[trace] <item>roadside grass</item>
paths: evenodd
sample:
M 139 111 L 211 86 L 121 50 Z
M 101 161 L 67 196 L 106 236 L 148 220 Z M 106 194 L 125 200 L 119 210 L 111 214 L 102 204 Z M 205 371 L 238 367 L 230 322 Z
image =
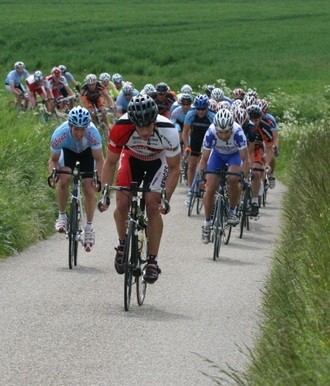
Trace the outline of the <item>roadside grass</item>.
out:
M 119 72 L 141 89 L 145 83 L 157 83 L 164 80 L 176 91 L 185 83 L 190 83 L 195 89 L 201 83 L 212 83 L 214 79 L 223 78 L 231 88 L 237 87 L 242 79 L 258 88 L 261 94 L 265 94 L 279 87 L 289 94 L 318 93 L 328 81 L 327 67 L 329 62 L 330 42 L 327 38 L 330 3 L 325 0 L 306 1 L 296 0 L 285 2 L 279 0 L 231 1 L 220 1 L 207 0 L 202 3 L 195 0 L 181 0 L 162 2 L 142 0 L 138 1 L 100 0 L 92 3 L 85 0 L 60 1 L 55 3 L 50 0 L 31 0 L 27 2 L 0 2 L 0 9 L 0 66 L 0 75 L 3 79 L 16 60 L 23 60 L 31 72 L 39 69 L 48 75 L 53 65 L 65 64 L 81 83 L 88 73 Z

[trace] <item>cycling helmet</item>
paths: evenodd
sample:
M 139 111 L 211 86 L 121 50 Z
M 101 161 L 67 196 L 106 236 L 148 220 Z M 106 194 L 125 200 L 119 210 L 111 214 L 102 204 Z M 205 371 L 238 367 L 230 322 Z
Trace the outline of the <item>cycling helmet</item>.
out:
M 156 85 L 156 91 L 159 93 L 164 93 L 168 92 L 169 88 L 167 84 L 163 82 L 161 82 Z
M 246 109 L 248 113 L 250 118 L 252 119 L 256 119 L 261 117 L 262 113 L 261 107 L 256 104 L 255 104 L 248 106 L 247 109 Z
M 62 65 L 59 65 L 58 67 L 60 70 L 63 75 L 67 70 L 66 66 Z
M 214 88 L 211 93 L 211 98 L 215 99 L 217 102 L 224 97 L 224 93 L 222 89 L 218 88 Z
M 216 130 L 219 131 L 227 131 L 231 129 L 232 129 L 234 123 L 234 119 L 232 114 L 230 110 L 226 109 L 220 109 L 216 114 L 213 122 Z
M 209 99 L 209 109 L 215 112 L 218 111 L 218 104 L 216 100 L 214 99 Z
M 231 110 L 234 111 L 238 108 L 239 108 L 243 107 L 243 103 L 242 100 L 239 99 L 235 99 L 230 106 Z
M 115 83 L 121 83 L 123 81 L 123 77 L 120 74 L 116 73 L 114 75 L 113 73 L 112 80 Z
M 204 90 L 206 95 L 210 98 L 211 96 L 211 94 L 213 90 L 216 87 L 213 85 L 207 85 L 203 87 Z
M 156 89 L 154 85 L 150 84 L 145 84 L 145 85 L 141 91 L 141 93 L 147 94 L 148 95 L 152 94 L 156 92 Z
M 44 78 L 44 77 L 41 71 L 38 70 L 34 72 L 34 80 L 37 82 L 41 82 Z
M 245 95 L 244 99 L 243 100 L 243 107 L 246 108 L 251 105 L 255 105 L 257 102 L 257 98 L 253 95 Z
M 261 109 L 263 113 L 266 113 L 269 107 L 269 105 L 267 101 L 268 100 L 263 99 L 259 99 L 257 102 L 257 103 Z
M 129 83 L 127 82 L 123 84 L 122 88 L 122 92 L 125 94 L 132 94 L 134 90 L 134 87 Z
M 181 93 L 186 94 L 191 94 L 192 92 L 193 91 L 191 86 L 187 84 L 186 84 L 182 86 L 181 89 Z
M 228 101 L 220 101 L 217 105 L 217 110 L 224 109 L 230 109 L 231 105 Z
M 235 100 L 236 99 L 243 99 L 245 95 L 245 91 L 241 88 L 235 88 L 232 93 Z
M 61 72 L 59 68 L 58 67 L 54 67 L 51 72 L 52 76 L 56 78 L 60 77 L 61 76 Z
M 147 95 L 143 95 L 139 94 L 139 95 L 133 97 L 128 104 L 127 109 L 128 117 L 133 124 L 140 127 L 148 126 L 154 122 L 155 122 L 158 114 L 158 108 L 156 103 L 153 98 Z
M 188 93 L 184 93 L 180 95 L 178 100 L 179 104 L 185 103 L 192 104 L 193 100 L 193 97 Z
M 101 73 L 99 77 L 99 80 L 104 82 L 108 82 L 112 79 L 111 78 L 110 74 L 105 72 L 106 73 Z
M 249 89 L 246 93 L 245 96 L 254 96 L 257 100 L 259 97 L 257 91 Z
M 17 70 L 20 70 L 25 69 L 25 64 L 23 62 L 19 61 L 14 64 L 14 68 Z
M 93 84 L 97 82 L 97 78 L 95 74 L 90 74 L 86 76 L 85 81 L 88 84 Z
M 194 103 L 194 107 L 197 109 L 205 109 L 209 107 L 209 98 L 205 95 L 200 94 L 196 96 Z
M 234 119 L 238 124 L 242 126 L 249 118 L 249 115 L 247 111 L 243 108 L 238 108 L 233 111 L 233 115 Z
M 79 106 L 75 106 L 77 107 L 72 108 L 69 113 L 68 116 L 68 121 L 69 125 L 73 125 L 73 126 L 81 128 L 89 126 L 89 125 L 91 121 L 91 116 L 89 112 L 86 108 Z

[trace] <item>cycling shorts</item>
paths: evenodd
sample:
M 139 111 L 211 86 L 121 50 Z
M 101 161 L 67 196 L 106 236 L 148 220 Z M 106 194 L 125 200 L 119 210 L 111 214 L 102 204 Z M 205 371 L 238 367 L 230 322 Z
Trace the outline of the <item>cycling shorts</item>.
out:
M 80 171 L 85 172 L 93 172 L 95 167 L 95 163 L 90 146 L 81 153 L 77 153 L 69 149 L 65 148 L 62 149 L 61 154 L 59 161 L 60 166 L 64 166 L 69 167 L 72 171 L 74 168 L 77 160 L 80 162 Z M 81 178 L 89 178 L 84 176 Z
M 21 90 L 22 93 L 26 92 L 25 91 L 25 89 L 22 84 L 17 85 L 13 86 L 17 89 Z M 10 92 L 11 92 L 10 86 L 9 85 L 5 85 L 6 90 Z
M 140 185 L 143 180 L 143 187 L 155 189 L 164 188 L 166 180 L 168 176 L 168 164 L 167 166 L 165 155 L 158 159 L 149 161 L 144 161 L 136 158 L 124 149 L 121 154 L 117 177 L 117 186 L 130 186 L 132 182 L 136 182 Z
M 237 152 L 230 154 L 221 154 L 217 151 L 213 150 L 210 155 L 207 165 L 207 170 L 212 171 L 218 170 L 222 170 L 226 168 L 226 164 L 229 167 L 233 165 L 240 166 L 242 165 L 242 161 L 239 152 Z
M 89 110 L 94 110 L 95 106 L 98 109 L 105 106 L 105 105 L 104 101 L 102 97 L 99 97 L 95 100 L 91 101 L 86 98 L 84 98 L 84 107 Z
M 204 128 L 195 129 L 191 131 L 190 140 L 191 156 L 199 157 L 201 153 L 201 149 L 204 137 L 205 134 L 208 128 L 206 126 L 204 130 Z

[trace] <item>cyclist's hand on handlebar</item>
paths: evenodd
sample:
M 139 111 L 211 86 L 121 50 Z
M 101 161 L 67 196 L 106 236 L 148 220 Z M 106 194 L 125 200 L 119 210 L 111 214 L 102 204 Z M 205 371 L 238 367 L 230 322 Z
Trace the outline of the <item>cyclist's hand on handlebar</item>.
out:
M 160 213 L 164 215 L 165 215 L 170 212 L 171 208 L 169 201 L 166 199 L 164 199 L 161 204 L 160 207 Z
M 107 185 L 103 188 L 102 193 L 102 197 L 99 201 L 97 205 L 98 208 L 100 212 L 104 212 L 105 211 L 109 208 L 110 204 L 109 192 L 108 191 L 108 187 Z
M 56 170 L 54 167 L 50 176 L 49 176 L 47 180 L 49 187 L 54 188 L 55 188 L 56 185 L 59 179 L 59 177 L 57 173 L 56 174 Z
M 100 192 L 101 190 L 101 183 L 98 179 L 96 180 L 93 179 L 91 182 L 91 184 L 96 192 Z

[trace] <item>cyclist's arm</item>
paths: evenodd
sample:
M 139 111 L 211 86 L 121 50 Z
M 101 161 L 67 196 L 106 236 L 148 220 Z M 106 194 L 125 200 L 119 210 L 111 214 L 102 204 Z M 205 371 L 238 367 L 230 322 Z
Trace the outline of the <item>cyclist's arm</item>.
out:
M 96 167 L 97 172 L 99 177 L 99 179 L 102 174 L 102 172 L 104 161 L 103 153 L 102 149 L 97 149 L 99 150 L 92 150 L 92 154 L 95 161 Z
M 101 92 L 103 97 L 105 100 L 108 107 L 113 107 L 114 104 L 112 99 L 107 90 L 105 89 L 104 88 Z
M 54 168 L 58 170 L 59 168 L 59 162 L 60 154 L 62 153 L 54 153 L 52 152 L 50 157 L 48 167 L 49 165 L 49 172 L 51 175 L 53 168 Z
M 184 148 L 189 147 L 190 143 L 189 137 L 191 129 L 191 125 L 185 123 L 183 126 L 182 136 L 182 140 L 184 144 Z
M 65 90 L 67 91 L 68 95 L 73 96 L 74 94 L 74 93 L 71 88 L 67 85 L 64 85 Z
M 166 160 L 169 168 L 169 172 L 165 187 L 166 188 L 166 192 L 167 200 L 171 200 L 170 199 L 177 185 L 179 179 L 180 171 L 180 154 L 175 155 L 177 156 L 171 157 L 167 157 Z
M 249 172 L 250 166 L 250 159 L 248 147 L 246 147 L 244 148 L 239 150 L 239 153 L 241 158 L 243 162 L 242 168 L 243 170 L 244 177 L 247 177 Z
M 211 149 L 202 148 L 202 151 L 200 160 L 198 165 L 198 169 L 199 171 L 208 169 L 207 168 L 207 164 L 211 151 Z
M 108 150 L 106 158 L 103 164 L 103 167 L 101 177 L 102 186 L 103 188 L 105 184 L 112 185 L 116 169 L 116 166 L 119 160 L 120 156 L 121 153 L 117 153 Z

